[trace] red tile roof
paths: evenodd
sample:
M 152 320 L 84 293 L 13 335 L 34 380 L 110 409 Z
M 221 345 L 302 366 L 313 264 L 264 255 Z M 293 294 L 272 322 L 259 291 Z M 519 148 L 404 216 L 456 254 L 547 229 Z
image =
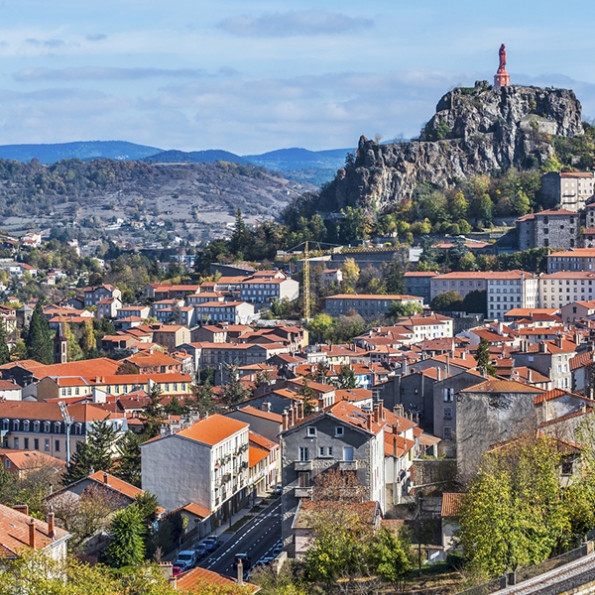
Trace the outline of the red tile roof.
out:
M 183 591 L 191 591 L 197 593 L 201 592 L 200 587 L 203 585 L 219 585 L 231 587 L 238 584 L 234 579 L 226 577 L 216 572 L 199 567 L 196 567 L 176 577 L 176 589 Z M 260 586 L 244 582 L 245 587 L 253 593 L 257 593 L 261 590 Z
M 180 431 L 176 434 L 196 441 L 213 446 L 218 443 L 239 431 L 249 427 L 247 423 L 217 414 L 215 414 L 207 418 L 201 419 L 190 427 Z
M 542 389 L 511 380 L 502 380 L 495 378 L 491 378 L 486 381 L 481 383 L 461 390 L 460 392 L 468 392 L 472 393 L 481 392 L 487 392 L 492 393 L 496 392 L 529 393 L 540 393 L 544 392 Z
M 450 493 L 446 492 L 442 494 L 441 513 L 441 517 L 453 517 L 458 515 L 460 511 L 465 495 L 464 493 Z

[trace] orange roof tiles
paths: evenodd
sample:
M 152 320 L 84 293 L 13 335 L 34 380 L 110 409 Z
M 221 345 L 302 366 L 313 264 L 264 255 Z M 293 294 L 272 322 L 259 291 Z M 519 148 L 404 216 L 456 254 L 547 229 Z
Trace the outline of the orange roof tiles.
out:
M 446 492 L 442 494 L 441 513 L 441 517 L 450 517 L 457 516 L 463 503 L 465 495 L 464 493 L 450 493 Z
M 190 427 L 180 431 L 176 435 L 191 439 L 212 446 L 218 443 L 243 429 L 248 428 L 250 424 L 217 414 L 215 414 L 207 418 L 201 419 Z
M 486 381 L 481 383 L 461 390 L 460 392 L 493 392 L 532 393 L 539 393 L 544 392 L 542 389 L 511 380 L 502 380 L 495 378 L 491 378 Z
M 270 451 L 259 448 L 250 444 L 249 447 L 249 467 L 252 468 L 263 460 L 266 459 Z
M 199 567 L 196 567 L 176 577 L 176 589 L 183 591 L 192 591 L 198 593 L 202 592 L 199 589 L 201 585 L 221 585 L 230 587 L 237 585 L 236 581 L 231 578 L 226 577 L 216 572 Z M 251 589 L 253 594 L 260 591 L 262 587 L 244 582 L 247 589 Z
M 248 406 L 238 408 L 238 411 L 242 411 L 246 414 L 276 422 L 280 424 L 282 423 L 282 415 L 271 412 L 261 410 L 257 408 L 250 405 L 246 405 Z

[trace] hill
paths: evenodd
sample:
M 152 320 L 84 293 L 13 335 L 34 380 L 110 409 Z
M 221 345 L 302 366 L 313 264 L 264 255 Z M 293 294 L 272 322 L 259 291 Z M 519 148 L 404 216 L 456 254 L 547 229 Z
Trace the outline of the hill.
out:
M 390 209 L 396 203 L 411 198 L 419 185 L 428 183 L 444 188 L 451 188 L 459 182 L 479 174 L 492 174 L 505 171 L 512 167 L 522 171 L 542 166 L 555 155 L 552 139 L 575 139 L 583 136 L 580 104 L 571 90 L 517 86 L 494 88 L 484 81 L 471 88 L 457 88 L 443 96 L 438 103 L 435 114 L 426 125 L 419 139 L 407 142 L 380 145 L 364 137 L 360 138 L 355 158 L 338 171 L 332 183 L 322 191 L 318 204 L 319 209 L 336 211 L 346 206 L 361 206 L 369 211 Z
M 233 222 L 236 209 L 240 207 L 249 222 L 278 213 L 291 199 L 315 188 L 288 180 L 281 175 L 260 167 L 224 162 L 210 163 L 148 163 L 136 161 L 95 160 L 83 161 L 76 159 L 45 165 L 35 161 L 27 163 L 0 160 L 0 215 L 4 229 L 15 233 L 33 228 L 75 227 L 79 233 L 101 238 L 107 231 L 112 239 L 133 239 L 138 244 L 150 241 L 150 234 L 143 235 L 142 230 L 153 225 L 156 221 L 179 237 L 190 240 L 208 239 L 225 232 L 225 224 Z
M 218 161 L 224 161 L 247 165 L 250 161 L 235 154 L 224 150 L 208 150 L 187 152 L 176 150 L 170 150 L 168 151 L 163 151 L 145 158 L 144 161 L 154 163 L 214 163 Z
M 142 159 L 159 151 L 159 149 L 154 147 L 141 145 L 124 141 L 80 141 L 67 143 L 45 144 L 0 145 L 0 159 L 10 159 L 25 162 L 37 159 L 42 163 L 50 164 L 65 159 L 79 159 L 83 160 L 100 158 L 120 160 L 131 160 Z

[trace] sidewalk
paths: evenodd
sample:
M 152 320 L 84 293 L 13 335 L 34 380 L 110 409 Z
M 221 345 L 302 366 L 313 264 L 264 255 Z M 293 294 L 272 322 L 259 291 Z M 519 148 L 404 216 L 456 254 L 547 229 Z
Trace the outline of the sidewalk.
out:
M 252 504 L 248 504 L 232 516 L 231 521 L 231 526 L 247 516 L 251 518 L 260 513 L 252 513 L 250 512 L 254 506 Z M 221 542 L 227 541 L 235 533 L 229 533 L 225 534 L 230 528 L 229 518 L 227 521 L 215 529 L 212 533 L 221 539 Z M 266 508 L 278 500 L 275 498 L 267 499 L 271 495 L 270 493 L 265 496 L 256 498 L 256 505 L 259 505 L 261 501 L 264 501 L 264 508 Z

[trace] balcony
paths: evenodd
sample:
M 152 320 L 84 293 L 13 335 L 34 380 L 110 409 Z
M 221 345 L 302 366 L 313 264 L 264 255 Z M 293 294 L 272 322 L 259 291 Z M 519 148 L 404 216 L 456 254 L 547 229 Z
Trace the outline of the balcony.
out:
M 312 461 L 295 461 L 294 464 L 294 469 L 296 472 L 303 471 L 310 471 L 314 468 L 313 467 Z
M 295 497 L 300 498 L 307 498 L 311 497 L 312 488 L 310 487 L 297 487 L 294 489 L 294 493 Z
M 350 461 L 339 461 L 338 465 L 340 471 L 357 471 L 358 465 L 358 461 L 354 460 Z

